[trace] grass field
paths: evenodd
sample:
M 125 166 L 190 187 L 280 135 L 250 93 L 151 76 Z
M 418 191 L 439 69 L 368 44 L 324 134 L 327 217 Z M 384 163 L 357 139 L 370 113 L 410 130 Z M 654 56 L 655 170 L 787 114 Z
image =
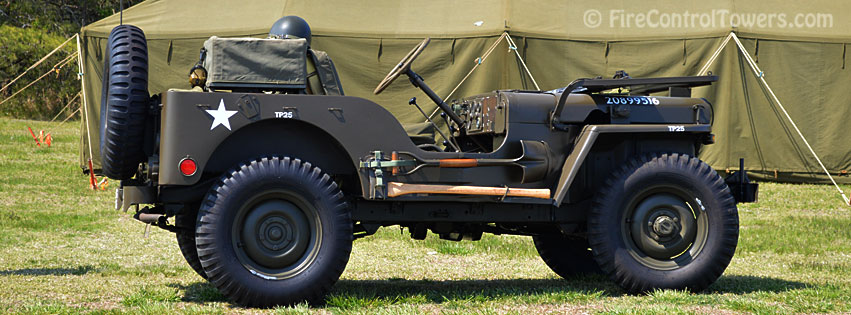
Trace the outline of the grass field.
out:
M 89 191 L 78 165 L 79 122 L 52 126 L 53 148 L 37 148 L 25 127 L 45 128 L 47 123 L 0 118 L 0 312 L 17 313 L 266 313 L 523 313 L 851 313 L 851 212 L 830 186 L 762 183 L 759 203 L 740 205 L 741 235 L 737 253 L 725 274 L 705 292 L 696 294 L 676 291 L 659 291 L 644 295 L 628 295 L 603 277 L 592 276 L 569 280 L 560 279 L 543 264 L 528 237 L 485 236 L 482 241 L 457 243 L 437 240 L 432 234 L 424 241 L 415 241 L 395 228 L 383 228 L 376 236 L 356 241 L 348 267 L 322 307 L 312 308 L 305 305 L 267 310 L 242 308 L 231 304 L 191 270 L 180 255 L 173 234 L 153 228 L 145 237 L 143 224 L 132 219 L 130 214 L 112 211 L 114 182 L 107 191 Z

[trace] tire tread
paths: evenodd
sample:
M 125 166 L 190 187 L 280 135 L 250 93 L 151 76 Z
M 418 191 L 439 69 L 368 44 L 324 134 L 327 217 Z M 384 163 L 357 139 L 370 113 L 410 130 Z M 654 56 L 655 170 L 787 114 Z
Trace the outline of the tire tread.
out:
M 726 268 L 734 255 L 738 240 L 738 217 L 735 202 L 726 184 L 714 170 L 705 163 L 694 157 L 677 153 L 658 153 L 643 155 L 632 159 L 614 172 L 604 183 L 592 201 L 592 209 L 589 214 L 588 225 L 588 238 L 596 260 L 604 273 L 627 291 L 635 293 L 667 288 L 700 291 L 706 288 L 718 278 Z M 709 257 L 713 262 L 706 265 L 705 270 L 696 276 L 690 276 L 687 281 L 672 285 L 668 282 L 657 282 L 640 277 L 636 270 L 630 270 L 629 265 L 615 259 L 615 253 L 618 249 L 606 239 L 613 227 L 611 222 L 613 215 L 611 201 L 621 197 L 615 193 L 617 188 L 627 185 L 631 177 L 646 172 L 654 172 L 660 169 L 695 175 L 700 183 L 709 189 L 719 206 L 718 214 L 723 216 L 722 222 L 723 236 L 718 240 L 720 249 Z
M 125 24 L 114 27 L 108 39 L 108 57 L 105 61 L 104 82 L 101 104 L 101 129 L 100 148 L 102 173 L 106 176 L 115 179 L 129 179 L 135 174 L 138 164 L 145 159 L 144 146 L 145 129 L 148 122 L 148 105 L 150 98 L 147 87 L 148 81 L 148 65 L 147 44 L 144 33 L 136 26 Z
M 209 279 L 219 290 L 222 294 L 238 304 L 259 307 L 267 307 L 279 305 L 291 305 L 305 301 L 315 305 L 321 301 L 342 273 L 350 255 L 352 238 L 352 224 L 350 211 L 336 183 L 318 168 L 307 162 L 287 157 L 281 158 L 274 156 L 260 158 L 241 165 L 220 178 L 207 194 L 198 213 L 198 226 L 196 231 L 199 259 Z M 328 205 L 324 210 L 333 211 L 328 217 L 336 221 L 332 225 L 344 228 L 334 234 L 339 242 L 334 242 L 340 255 L 331 255 L 331 272 L 321 276 L 319 280 L 303 289 L 295 296 L 282 296 L 273 292 L 248 289 L 240 279 L 236 279 L 225 271 L 225 264 L 232 263 L 214 248 L 214 233 L 223 227 L 216 224 L 222 220 L 221 210 L 216 207 L 218 201 L 228 197 L 234 187 L 241 185 L 264 174 L 292 174 L 298 185 L 307 186 L 322 194 Z

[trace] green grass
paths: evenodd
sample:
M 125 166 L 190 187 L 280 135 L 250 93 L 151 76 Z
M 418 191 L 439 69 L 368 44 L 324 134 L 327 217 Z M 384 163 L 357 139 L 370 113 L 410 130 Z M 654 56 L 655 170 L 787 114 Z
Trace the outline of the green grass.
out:
M 144 225 L 132 219 L 129 214 L 112 210 L 114 182 L 108 191 L 90 191 L 78 165 L 79 122 L 57 124 L 0 118 L 0 312 L 28 314 L 112 313 L 187 313 L 220 314 L 245 313 L 298 314 L 319 313 L 370 314 L 468 313 L 499 314 L 557 313 L 672 314 L 714 313 L 851 313 L 851 215 L 831 186 L 762 183 L 759 203 L 740 205 L 741 235 L 737 253 L 724 275 L 705 292 L 659 291 L 644 295 L 628 295 L 602 276 L 590 276 L 562 281 L 543 264 L 528 237 L 485 235 L 480 242 L 448 242 L 431 235 L 424 241 L 414 241 L 394 227 L 381 229 L 376 235 L 355 242 L 349 266 L 321 308 L 302 305 L 264 310 L 244 308 L 228 303 L 218 291 L 195 274 L 183 260 L 172 234 L 154 228 L 145 238 Z M 50 127 L 55 140 L 52 148 L 37 148 L 25 127 L 29 125 L 36 130 Z

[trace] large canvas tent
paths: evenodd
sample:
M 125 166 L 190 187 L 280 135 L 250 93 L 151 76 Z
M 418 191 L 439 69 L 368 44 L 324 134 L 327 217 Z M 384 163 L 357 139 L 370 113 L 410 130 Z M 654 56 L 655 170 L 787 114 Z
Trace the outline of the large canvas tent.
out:
M 625 70 L 634 77 L 695 75 L 731 30 L 736 32 L 764 72 L 764 76 L 833 174 L 842 174 L 851 167 L 851 148 L 841 136 L 851 131 L 845 120 L 851 113 L 850 85 L 851 69 L 846 69 L 846 48 L 851 39 L 851 3 L 823 0 L 805 2 L 728 0 L 706 1 L 509 1 L 409 1 L 382 0 L 364 1 L 288 1 L 284 0 L 224 1 L 149 0 L 125 10 L 123 22 L 141 27 L 148 37 L 150 65 L 150 92 L 157 93 L 172 88 L 188 88 L 187 72 L 197 60 L 202 42 L 210 36 L 264 36 L 274 21 L 283 15 L 299 15 L 309 22 L 313 31 L 313 48 L 328 52 L 336 64 L 346 95 L 368 98 L 386 107 L 404 123 L 424 121 L 418 111 L 406 104 L 409 97 L 424 95 L 401 79 L 378 97 L 371 94 L 374 87 L 407 51 L 427 35 L 434 39 L 413 67 L 439 95 L 446 96 L 504 31 L 510 34 L 540 87 L 545 90 L 563 87 L 576 78 L 612 75 L 616 70 Z M 701 157 L 718 170 L 737 169 L 739 157 L 746 159 L 746 168 L 782 180 L 820 181 L 820 168 L 760 85 L 737 50 L 732 46 L 725 48 L 710 70 L 721 78 L 714 86 L 695 89 L 693 95 L 710 99 L 715 109 L 714 133 L 718 144 L 706 147 Z M 84 27 L 81 32 L 87 110 L 91 119 L 83 128 L 92 132 L 95 168 L 98 168 L 98 119 L 104 47 L 110 29 L 119 23 L 118 14 Z M 533 87 L 509 46 L 504 41 L 453 96 L 471 95 L 497 89 L 527 89 Z M 82 139 L 81 163 L 87 159 L 88 149 Z M 435 105 L 420 101 L 427 108 Z

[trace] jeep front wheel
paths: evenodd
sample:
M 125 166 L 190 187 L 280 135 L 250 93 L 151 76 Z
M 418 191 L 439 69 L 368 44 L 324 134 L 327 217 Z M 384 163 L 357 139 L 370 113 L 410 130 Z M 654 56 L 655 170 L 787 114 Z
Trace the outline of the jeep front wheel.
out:
M 658 154 L 632 160 L 613 175 L 595 197 L 588 223 L 588 238 L 596 260 L 604 272 L 624 289 L 631 292 L 644 292 L 656 289 L 688 289 L 694 291 L 703 290 L 716 280 L 726 269 L 736 249 L 738 237 L 738 217 L 735 202 L 726 184 L 712 168 L 696 158 L 678 154 Z
M 297 159 L 272 157 L 252 161 L 225 175 L 203 200 L 196 232 L 196 245 L 200 260 L 208 279 L 228 298 L 242 305 L 261 307 L 296 304 L 304 301 L 315 303 L 320 301 L 343 272 L 351 251 L 352 241 L 352 224 L 350 212 L 336 183 L 319 169 Z

